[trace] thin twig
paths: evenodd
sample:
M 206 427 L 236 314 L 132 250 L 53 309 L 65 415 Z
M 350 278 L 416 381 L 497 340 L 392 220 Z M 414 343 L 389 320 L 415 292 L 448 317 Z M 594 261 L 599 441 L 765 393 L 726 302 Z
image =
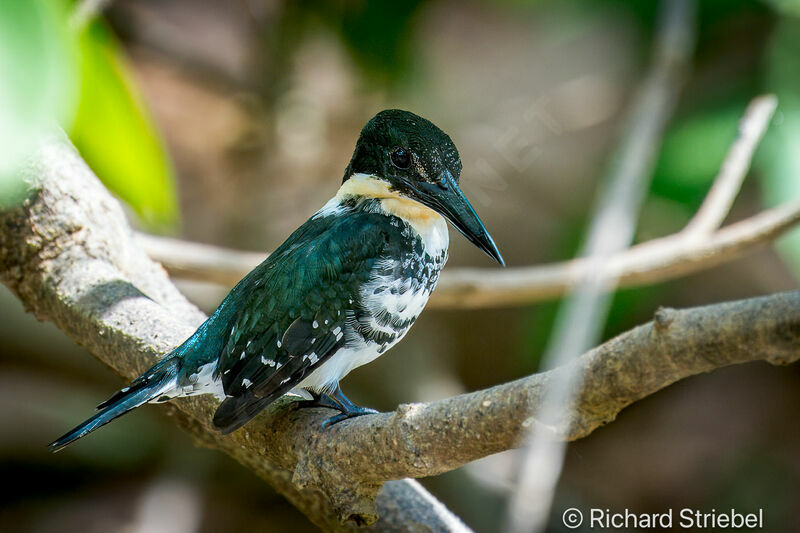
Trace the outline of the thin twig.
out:
M 752 100 L 739 124 L 738 136 L 727 152 L 719 173 L 715 179 L 711 189 L 700 208 L 684 229 L 686 233 L 702 238 L 713 232 L 720 227 L 730 210 L 750 167 L 753 155 L 768 126 L 777 106 L 777 98 L 773 95 L 764 95 Z
M 334 508 L 343 516 L 367 517 L 375 514 L 374 498 L 384 480 L 432 475 L 450 470 L 472 460 L 513 447 L 531 422 L 528 418 L 564 367 L 484 390 L 429 403 L 400 406 L 397 411 L 345 422 L 321 432 L 319 423 L 330 414 L 325 410 L 294 410 L 285 397 L 241 430 L 225 437 L 212 429 L 211 419 L 218 402 L 210 397 L 189 398 L 172 403 L 176 421 L 203 443 L 224 451 L 263 476 L 325 528 L 335 528 Z M 76 165 L 77 154 L 63 149 L 49 150 L 34 171 L 42 175 L 41 190 L 23 207 L 0 215 L 0 278 L 38 317 L 52 321 L 127 379 L 135 376 L 192 332 L 201 316 L 186 303 L 155 264 L 147 259 L 131 238 L 121 209 L 83 165 Z M 571 365 L 580 367 L 585 385 L 573 405 L 563 405 L 558 417 L 549 422 L 559 437 L 578 439 L 611 420 L 627 405 L 679 379 L 732 364 L 763 359 L 778 365 L 800 360 L 800 290 L 796 292 L 685 310 L 660 309 L 653 321 L 628 332 L 586 353 Z M 409 486 L 403 483 L 390 485 L 379 500 L 383 527 L 443 526 L 455 519 L 438 506 L 407 504 Z M 297 487 L 318 488 L 321 492 L 301 490 Z M 436 518 L 423 517 L 421 513 L 433 513 Z
M 268 254 L 238 250 L 173 238 L 137 233 L 136 238 L 138 243 L 152 259 L 162 264 L 172 276 L 192 280 L 216 283 L 228 287 L 232 287 L 249 272 L 267 258 Z
M 611 302 L 608 289 L 616 286 L 617 281 L 604 270 L 609 260 L 629 247 L 633 239 L 638 217 L 649 187 L 653 169 L 667 123 L 672 115 L 694 46 L 696 5 L 692 0 L 666 0 L 662 3 L 661 18 L 655 43 L 652 69 L 637 93 L 629 113 L 629 122 L 616 159 L 606 178 L 605 187 L 599 197 L 582 253 L 590 267 L 560 307 L 548 348 L 542 358 L 542 367 L 546 369 L 564 367 L 599 340 Z M 521 458 L 517 487 L 509 493 L 508 530 L 515 533 L 539 532 L 545 529 L 563 463 L 566 444 L 548 437 L 548 428 L 543 424 L 534 424 L 525 440 L 526 446 Z M 549 389 L 542 402 L 531 415 L 540 420 L 551 420 L 580 393 L 583 377 L 578 366 L 572 366 L 573 371 L 562 372 Z
M 718 231 L 731 206 L 749 167 L 752 156 L 775 110 L 776 102 L 774 96 L 766 95 L 753 99 L 740 123 L 738 137 L 729 150 L 711 189 L 698 212 L 681 232 L 640 244 L 608 258 L 603 269 L 605 275 L 617 280 L 620 288 L 660 282 L 713 267 L 735 259 L 754 248 L 772 241 L 797 223 L 799 205 L 792 204 L 759 214 Z M 586 257 L 552 264 L 503 269 L 454 268 L 445 270 L 430 303 L 430 308 L 475 308 L 523 305 L 558 297 L 573 288 L 595 268 Z M 138 234 L 137 239 L 150 257 L 159 262 L 175 277 L 215 283 L 230 287 L 266 258 L 266 254 L 236 250 L 153 235 Z
M 380 512 L 377 529 L 451 531 L 465 528 L 454 516 L 415 483 L 384 480 L 435 475 L 487 455 L 515 447 L 534 420 L 527 418 L 565 367 L 484 390 L 424 404 L 402 405 L 395 412 L 351 419 L 322 432 L 319 425 L 329 414 L 325 409 L 294 410 L 288 397 L 277 401 L 243 429 L 225 437 L 214 430 L 211 421 L 218 402 L 209 396 L 183 399 L 166 406 L 176 422 L 202 444 L 227 453 L 264 478 L 324 530 L 356 530 L 339 519 L 375 520 Z M 161 269 L 138 248 L 121 209 L 71 147 L 61 141 L 42 150 L 26 172 L 26 180 L 37 187 L 23 206 L 0 214 L 0 279 L 41 319 L 50 321 L 121 375 L 130 380 L 187 337 L 203 317 L 178 292 Z M 548 423 L 559 438 L 576 439 L 613 420 L 624 407 L 680 379 L 733 364 L 762 360 L 782 365 L 800 360 L 800 290 L 795 292 L 683 310 L 660 309 L 651 322 L 619 336 L 590 351 L 571 364 L 580 368 L 584 384 L 579 396 Z
M 619 287 L 632 287 L 662 282 L 718 266 L 737 259 L 749 252 L 772 241 L 800 222 L 800 203 L 790 203 L 760 213 L 720 229 L 705 239 L 687 239 L 681 232 L 642 243 L 610 258 L 604 269 L 609 276 L 617 278 Z M 558 298 L 584 278 L 591 265 L 584 257 L 556 263 L 503 269 L 465 268 L 445 269 L 428 307 L 443 309 L 485 308 L 523 305 Z M 180 278 L 214 283 L 230 287 L 266 258 L 266 254 L 219 247 L 182 240 L 138 233 L 136 237 L 139 244 L 151 258 L 161 263 L 171 275 Z

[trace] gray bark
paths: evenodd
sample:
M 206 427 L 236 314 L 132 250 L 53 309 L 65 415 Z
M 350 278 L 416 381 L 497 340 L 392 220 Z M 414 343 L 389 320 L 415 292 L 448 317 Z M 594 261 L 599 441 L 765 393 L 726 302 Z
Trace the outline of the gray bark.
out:
M 395 412 L 356 418 L 321 432 L 319 423 L 330 414 L 324 410 L 294 410 L 288 397 L 276 402 L 241 430 L 223 437 L 210 425 L 217 401 L 209 397 L 182 399 L 164 407 L 202 445 L 222 450 L 261 476 L 317 524 L 330 531 L 348 530 L 363 522 L 381 530 L 453 531 L 465 529 L 459 520 L 409 478 L 439 474 L 489 454 L 515 447 L 532 422 L 550 425 L 555 438 L 578 439 L 612 420 L 623 407 L 685 377 L 736 363 L 760 360 L 783 365 L 800 359 L 800 291 L 684 310 L 660 309 L 653 320 L 589 351 L 571 364 L 578 365 L 585 384 L 572 405 L 565 405 L 556 420 L 535 421 L 531 418 L 559 368 L 488 389 L 424 404 L 401 405 Z M 0 213 L 0 277 L 38 318 L 51 321 L 123 377 L 131 380 L 191 334 L 205 316 L 183 298 L 162 269 L 141 251 L 120 207 L 61 136 L 45 143 L 23 172 L 32 192 L 22 206 Z

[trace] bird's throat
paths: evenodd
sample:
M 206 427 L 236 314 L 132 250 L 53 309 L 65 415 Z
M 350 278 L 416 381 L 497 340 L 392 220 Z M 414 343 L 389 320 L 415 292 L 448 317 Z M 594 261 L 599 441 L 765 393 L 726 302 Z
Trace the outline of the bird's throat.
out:
M 419 202 L 401 194 L 392 188 L 391 184 L 373 175 L 361 174 L 355 174 L 343 183 L 336 195 L 337 200 L 341 201 L 348 197 L 359 197 L 379 199 L 383 210 L 387 213 L 403 219 L 419 230 L 424 230 L 431 225 L 444 223 L 443 217 L 433 210 Z

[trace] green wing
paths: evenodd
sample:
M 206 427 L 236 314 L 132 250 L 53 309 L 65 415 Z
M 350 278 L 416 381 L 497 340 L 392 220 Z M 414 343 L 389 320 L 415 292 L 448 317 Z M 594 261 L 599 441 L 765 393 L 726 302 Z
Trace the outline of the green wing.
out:
M 359 314 L 359 289 L 368 281 L 375 264 L 381 257 L 393 231 L 399 231 L 378 214 L 357 212 L 342 216 L 312 218 L 302 226 L 275 252 L 237 285 L 221 306 L 234 309 L 224 327 L 228 338 L 220 357 L 217 372 L 221 377 L 226 397 L 214 416 L 214 425 L 226 433 L 237 429 L 270 403 L 295 386 L 344 345 L 347 322 Z

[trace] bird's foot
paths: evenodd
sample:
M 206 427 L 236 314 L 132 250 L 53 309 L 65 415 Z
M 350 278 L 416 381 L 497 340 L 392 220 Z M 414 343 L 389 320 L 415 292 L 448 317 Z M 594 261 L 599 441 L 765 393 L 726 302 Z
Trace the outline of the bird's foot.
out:
M 294 402 L 294 404 L 298 409 L 311 408 L 320 408 L 318 407 L 340 410 L 340 405 L 328 395 L 323 393 L 316 393 L 311 391 L 307 391 L 312 395 L 312 399 L 307 399 Z
M 321 428 L 326 429 L 337 423 L 347 419 L 370 414 L 377 414 L 379 411 L 369 408 L 356 405 L 346 397 L 338 386 L 329 394 L 309 391 L 313 399 L 296 402 L 298 408 L 321 407 L 339 410 L 339 414 L 330 417 L 322 422 Z
M 339 414 L 330 417 L 322 422 L 321 427 L 324 430 L 344 420 L 370 414 L 377 414 L 380 412 L 371 408 L 356 406 L 352 406 L 349 410 L 340 412 Z

